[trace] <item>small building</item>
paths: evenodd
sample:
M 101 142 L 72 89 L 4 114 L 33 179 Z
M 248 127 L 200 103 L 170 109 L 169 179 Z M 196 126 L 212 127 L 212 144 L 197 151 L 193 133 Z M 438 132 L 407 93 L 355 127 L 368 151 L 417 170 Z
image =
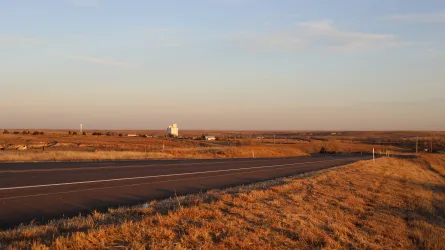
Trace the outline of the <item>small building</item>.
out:
M 216 139 L 216 137 L 214 136 L 205 136 L 205 140 L 208 141 L 215 141 Z
M 131 137 L 137 137 L 139 135 L 135 134 L 129 134 L 126 136 Z
M 174 124 L 170 125 L 167 129 L 167 134 L 168 136 L 172 136 L 176 137 L 179 136 L 179 129 L 177 125 L 178 124 Z

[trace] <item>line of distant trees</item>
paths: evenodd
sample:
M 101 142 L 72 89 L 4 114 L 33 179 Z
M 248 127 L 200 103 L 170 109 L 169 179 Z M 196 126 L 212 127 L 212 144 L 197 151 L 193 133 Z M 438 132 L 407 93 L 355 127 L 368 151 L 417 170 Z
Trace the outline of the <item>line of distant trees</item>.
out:
M 5 129 L 3 132 L 3 134 L 12 134 L 19 135 L 17 134 L 30 135 L 44 135 L 44 132 L 40 131 L 37 131 L 31 132 L 27 130 L 22 131 L 21 133 L 17 131 L 15 131 L 11 132 Z
M 78 133 L 74 131 L 75 132 L 69 131 L 68 134 L 71 135 L 78 135 Z M 86 132 L 82 132 L 82 135 L 87 135 L 87 133 Z

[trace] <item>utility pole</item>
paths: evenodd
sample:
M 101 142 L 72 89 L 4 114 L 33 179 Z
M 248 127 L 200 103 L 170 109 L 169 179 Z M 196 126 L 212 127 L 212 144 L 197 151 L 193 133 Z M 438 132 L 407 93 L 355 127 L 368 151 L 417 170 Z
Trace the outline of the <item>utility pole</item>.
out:
M 273 144 L 275 144 L 276 140 L 276 135 L 274 134 L 273 140 Z
M 375 162 L 375 149 L 373 147 L 373 162 Z

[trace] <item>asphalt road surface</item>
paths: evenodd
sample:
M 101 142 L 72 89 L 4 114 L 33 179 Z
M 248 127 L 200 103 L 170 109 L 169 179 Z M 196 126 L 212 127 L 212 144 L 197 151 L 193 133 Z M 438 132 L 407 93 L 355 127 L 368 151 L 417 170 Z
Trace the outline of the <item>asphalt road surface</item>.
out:
M 100 162 L 28 163 L 6 163 L 0 164 L 0 228 L 9 228 L 33 220 L 40 222 L 64 216 L 71 216 L 96 210 L 104 210 L 110 207 L 135 204 L 155 199 L 160 199 L 173 196 L 175 192 L 179 195 L 220 188 L 245 184 L 338 166 L 369 158 L 369 156 L 323 156 L 271 159 L 229 159 L 207 160 L 158 160 L 136 161 Z

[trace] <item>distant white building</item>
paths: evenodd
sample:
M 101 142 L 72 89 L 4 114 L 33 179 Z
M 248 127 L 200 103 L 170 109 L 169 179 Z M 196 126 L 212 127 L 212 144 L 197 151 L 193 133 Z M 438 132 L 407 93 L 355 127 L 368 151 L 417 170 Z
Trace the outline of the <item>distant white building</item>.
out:
M 213 141 L 217 139 L 216 138 L 215 136 L 205 136 L 205 140 L 209 141 Z
M 174 124 L 170 125 L 167 129 L 167 135 L 171 136 L 175 136 L 175 137 L 179 136 L 179 130 L 177 124 Z

